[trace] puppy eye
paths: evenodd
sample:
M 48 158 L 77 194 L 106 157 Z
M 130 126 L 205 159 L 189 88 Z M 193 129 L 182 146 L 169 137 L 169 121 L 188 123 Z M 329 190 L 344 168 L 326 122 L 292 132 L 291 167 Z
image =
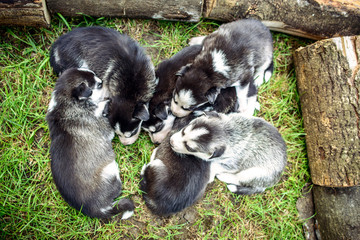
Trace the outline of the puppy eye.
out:
M 183 106 L 181 108 L 186 111 L 190 111 L 190 107 L 187 108 Z
M 163 129 L 164 125 L 164 123 L 160 123 L 162 124 L 157 124 L 156 126 L 156 130 L 154 132 L 156 131 L 157 132 L 161 131 Z
M 135 135 L 137 133 L 139 126 L 137 127 L 131 132 L 131 136 Z
M 102 88 L 103 84 L 102 82 L 97 84 L 97 88 Z
M 195 152 L 197 151 L 192 148 L 188 146 L 187 142 L 184 142 L 184 145 L 188 152 Z

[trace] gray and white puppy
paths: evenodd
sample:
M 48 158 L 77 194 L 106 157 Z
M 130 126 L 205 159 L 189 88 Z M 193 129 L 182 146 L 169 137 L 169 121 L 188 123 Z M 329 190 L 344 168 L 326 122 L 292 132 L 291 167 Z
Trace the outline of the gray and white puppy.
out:
M 125 34 L 121 34 L 113 29 L 95 26 L 97 27 L 85 27 L 77 28 L 59 37 L 52 46 L 50 52 L 50 62 L 56 74 L 60 74 L 65 70 L 72 67 L 79 68 L 86 68 L 92 70 L 99 78 L 103 80 L 105 86 L 109 89 L 111 101 L 109 108 L 109 120 L 111 125 L 124 145 L 129 145 L 136 141 L 140 132 L 142 122 L 149 118 L 148 103 L 152 97 L 156 87 L 156 83 L 154 67 L 149 56 L 146 55 L 144 49 L 134 40 Z
M 142 179 L 140 185 L 140 189 L 144 192 L 143 197 L 149 209 L 155 214 L 162 216 L 168 216 L 176 213 L 194 204 L 198 199 L 202 197 L 210 178 L 210 163 L 191 155 L 178 154 L 172 150 L 169 142 L 172 131 L 157 148 L 153 151 L 150 162 L 144 165 L 141 174 Z M 193 113 L 182 119 L 177 118 L 174 123 L 174 129 L 177 130 L 182 128 L 192 119 L 196 117 Z
M 239 99 L 241 112 L 246 112 L 248 107 L 247 96 L 251 84 L 257 87 L 265 80 L 266 81 L 271 78 L 273 67 L 273 50 L 272 37 L 269 29 L 258 20 L 245 19 L 221 25 L 218 30 L 205 37 L 202 43 L 203 48 L 200 54 L 195 58 L 194 62 L 183 67 L 179 73 L 181 76 L 177 80 L 171 104 L 171 110 L 175 116 L 180 117 L 185 116 L 200 106 L 208 102 L 213 103 L 222 88 L 233 86 L 240 86 Z
M 286 144 L 276 128 L 261 118 L 253 117 L 247 117 L 240 113 L 231 113 L 227 115 L 219 113 L 212 112 L 197 118 L 190 122 L 190 124 L 171 136 L 170 142 L 172 149 L 177 152 L 183 154 L 190 154 L 211 163 L 211 179 L 215 176 L 220 180 L 227 183 L 230 191 L 237 194 L 251 194 L 263 192 L 267 188 L 276 184 L 279 180 L 287 162 Z
M 108 218 L 123 211 L 122 219 L 126 219 L 133 214 L 134 205 L 131 200 L 123 198 L 116 203 L 114 199 L 120 195 L 122 186 L 117 163 L 116 163 L 111 141 L 114 136 L 114 132 L 106 116 L 106 109 L 109 102 L 106 98 L 108 93 L 102 82 L 93 72 L 86 69 L 79 69 L 71 68 L 63 72 L 56 83 L 49 106 L 46 118 L 49 128 L 51 140 L 50 152 L 52 176 L 59 191 L 66 202 L 76 209 L 91 217 Z
M 196 56 L 200 53 L 202 46 L 200 45 L 195 45 L 186 47 L 170 58 L 161 62 L 158 66 L 155 72 L 158 83 L 153 96 L 149 103 L 149 108 L 150 116 L 148 120 L 143 122 L 142 128 L 149 133 L 152 142 L 157 144 L 161 143 L 166 136 L 171 130 L 175 117 L 170 110 L 170 103 L 177 78 L 178 78 L 177 73 L 182 67 L 192 62 Z

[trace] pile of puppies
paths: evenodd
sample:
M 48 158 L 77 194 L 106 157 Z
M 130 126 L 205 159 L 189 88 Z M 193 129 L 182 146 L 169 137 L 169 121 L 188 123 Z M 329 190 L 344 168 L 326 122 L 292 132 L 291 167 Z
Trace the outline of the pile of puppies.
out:
M 240 20 L 220 26 L 218 30 L 205 37 L 195 38 L 190 45 L 159 65 L 155 71 L 150 59 L 139 44 L 131 38 L 112 29 L 97 27 L 78 28 L 60 37 L 53 45 L 50 52 L 50 63 L 58 77 L 46 117 L 49 126 L 51 141 L 51 169 L 56 186 L 63 197 L 71 206 L 91 217 L 108 218 L 121 212 L 124 220 L 133 214 L 134 204 L 130 199 L 113 200 L 121 194 L 122 183 L 112 147 L 112 141 L 115 131 L 124 145 L 132 144 L 137 138 L 142 128 L 149 133 L 152 141 L 159 145 L 153 152 L 149 163 L 142 167 L 140 185 L 146 204 L 153 213 L 162 216 L 174 214 L 195 203 L 204 193 L 207 185 L 216 177 L 227 184 L 230 191 L 237 194 L 250 194 L 259 193 L 278 182 L 287 162 L 285 142 L 275 127 L 260 118 L 252 117 L 254 110 L 260 108 L 257 99 L 257 89 L 265 81 L 269 80 L 273 70 L 271 33 L 260 21 Z

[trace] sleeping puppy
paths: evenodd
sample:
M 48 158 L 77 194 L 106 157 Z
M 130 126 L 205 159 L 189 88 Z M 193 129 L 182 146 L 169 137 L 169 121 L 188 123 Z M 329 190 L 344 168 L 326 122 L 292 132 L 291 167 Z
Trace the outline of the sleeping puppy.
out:
M 136 41 L 127 36 L 112 29 L 101 27 L 84 27 L 75 29 L 57 39 L 51 48 L 50 55 L 50 61 L 55 73 L 60 75 L 65 70 L 72 67 L 89 69 L 95 72 L 98 77 L 103 80 L 103 84 L 109 89 L 111 101 L 109 108 L 109 120 L 111 125 L 115 130 L 119 137 L 121 142 L 126 145 L 131 144 L 137 139 L 141 129 L 141 123 L 149 118 L 148 103 L 151 99 L 156 86 L 155 74 L 153 65 L 150 59 Z
M 172 150 L 169 142 L 171 134 L 171 132 L 165 139 L 153 152 L 151 158 L 150 163 L 144 165 L 141 174 L 142 179 L 140 183 L 140 189 L 144 192 L 143 197 L 149 209 L 155 214 L 162 216 L 168 216 L 176 213 L 194 204 L 198 199 L 202 197 L 209 181 L 210 171 L 210 163 L 190 155 L 177 154 Z M 176 119 L 174 125 L 174 129 L 179 129 L 186 125 L 195 115 L 191 114 L 185 118 Z
M 134 207 L 133 201 L 124 198 L 114 203 L 116 197 L 120 196 L 122 185 L 111 141 L 115 134 L 106 117 L 106 107 L 109 101 L 105 99 L 108 93 L 102 82 L 93 72 L 86 69 L 79 69 L 71 68 L 63 72 L 56 83 L 49 106 L 46 118 L 49 126 L 51 141 L 50 153 L 51 157 L 51 168 L 54 181 L 63 198 L 74 208 L 91 217 L 102 218 L 108 218 L 123 211 L 122 219 L 126 219 L 132 215 Z
M 176 117 L 170 112 L 170 103 L 177 78 L 178 78 L 177 73 L 181 67 L 192 62 L 196 56 L 200 53 L 202 46 L 200 45 L 194 45 L 192 46 L 186 47 L 170 58 L 164 61 L 159 64 L 155 73 L 158 81 L 154 95 L 150 101 L 149 106 L 150 118 L 142 124 L 142 128 L 149 133 L 150 136 L 153 143 L 159 144 L 166 136 L 170 130 Z
M 239 100 L 241 108 L 241 113 L 247 111 L 247 93 L 252 83 L 257 88 L 264 80 L 268 80 L 272 76 L 273 63 L 272 56 L 273 50 L 271 33 L 260 21 L 247 19 L 245 20 L 240 20 L 220 26 L 218 30 L 205 37 L 203 41 L 203 48 L 200 54 L 195 58 L 194 62 L 183 67 L 179 72 L 180 76 L 176 82 L 174 93 L 171 103 L 171 110 L 175 116 L 180 117 L 186 116 L 195 109 L 207 103 L 214 103 L 221 89 L 232 86 L 240 86 Z
M 227 115 L 219 113 L 212 112 L 192 120 L 188 125 L 172 135 L 170 139 L 171 148 L 176 152 L 183 154 L 190 154 L 211 163 L 211 170 L 212 174 L 211 179 L 215 176 L 220 180 L 228 184 L 229 190 L 234 193 L 247 195 L 262 192 L 267 188 L 276 184 L 279 180 L 287 162 L 287 156 L 285 143 L 277 129 L 263 119 L 254 117 L 247 117 L 240 113 L 231 113 Z

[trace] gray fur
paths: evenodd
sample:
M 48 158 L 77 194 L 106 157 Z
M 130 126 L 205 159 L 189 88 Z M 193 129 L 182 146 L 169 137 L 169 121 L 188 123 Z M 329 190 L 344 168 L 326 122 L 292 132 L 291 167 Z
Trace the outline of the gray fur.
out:
M 106 109 L 109 102 L 106 98 L 107 89 L 100 84 L 96 85 L 99 81 L 91 71 L 71 68 L 62 73 L 56 83 L 46 118 L 49 126 L 51 141 L 50 151 L 52 176 L 57 187 L 63 198 L 74 208 L 91 217 L 108 218 L 120 212 L 132 212 L 134 208 L 133 201 L 124 198 L 114 205 L 114 199 L 120 195 L 122 186 L 117 165 L 111 142 L 114 135 L 114 131 L 106 117 Z M 96 98 L 92 95 L 99 91 Z M 105 91 L 103 96 L 100 92 Z
M 287 163 L 286 144 L 276 128 L 261 118 L 245 116 L 239 113 L 231 113 L 227 115 L 213 112 L 204 115 L 190 122 L 189 125 L 171 136 L 170 142 L 174 151 L 184 154 L 190 154 L 212 163 L 211 167 L 212 177 L 215 176 L 220 180 L 226 182 L 231 191 L 238 194 L 251 194 L 261 192 L 277 183 Z

